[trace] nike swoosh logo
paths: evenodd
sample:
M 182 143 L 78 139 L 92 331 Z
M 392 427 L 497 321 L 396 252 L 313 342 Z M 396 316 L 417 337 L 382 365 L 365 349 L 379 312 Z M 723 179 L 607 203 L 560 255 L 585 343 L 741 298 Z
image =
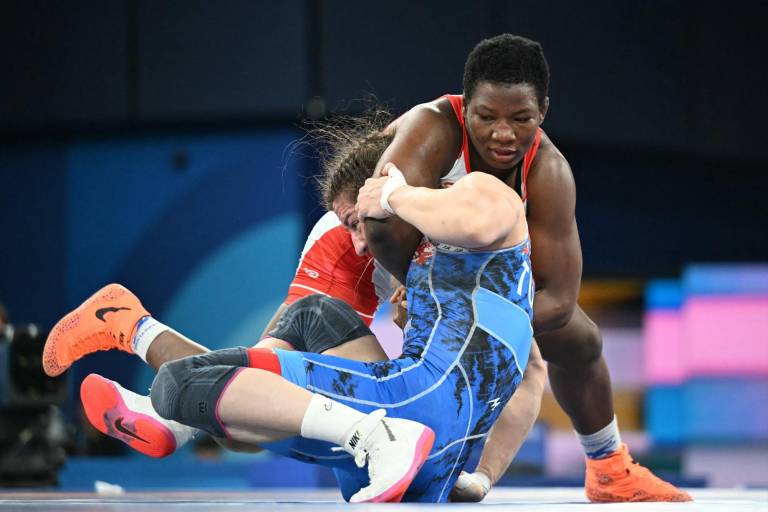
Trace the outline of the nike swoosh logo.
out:
M 130 310 L 130 308 L 124 307 L 107 307 L 99 309 L 94 313 L 96 317 L 103 322 L 106 322 L 105 318 L 104 318 L 107 313 L 120 311 L 121 310 Z
M 147 443 L 149 442 L 139 436 L 135 433 L 129 430 L 123 426 L 122 421 L 123 423 L 123 418 L 121 417 L 115 421 L 115 427 L 118 431 L 127 435 L 143 442 Z

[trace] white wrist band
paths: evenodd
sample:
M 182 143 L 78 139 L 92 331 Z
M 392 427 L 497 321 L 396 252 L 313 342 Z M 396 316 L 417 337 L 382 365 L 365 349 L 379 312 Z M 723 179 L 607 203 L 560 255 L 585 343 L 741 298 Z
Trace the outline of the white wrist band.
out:
M 391 207 L 388 200 L 390 195 L 397 189 L 403 186 L 407 185 L 407 183 L 401 171 L 400 171 L 394 167 L 390 167 L 389 172 L 389 176 L 383 187 L 380 202 L 381 208 L 392 215 L 396 215 L 394 211 Z

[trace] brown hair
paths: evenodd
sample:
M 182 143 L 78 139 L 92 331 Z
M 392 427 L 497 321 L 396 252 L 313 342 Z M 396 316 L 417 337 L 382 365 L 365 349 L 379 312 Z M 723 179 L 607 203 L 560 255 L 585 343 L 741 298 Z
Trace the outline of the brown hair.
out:
M 325 208 L 332 211 L 332 202 L 346 192 L 355 195 L 367 178 L 371 177 L 381 156 L 394 137 L 394 130 L 385 130 L 393 116 L 385 109 L 375 108 L 359 116 L 338 118 L 310 131 L 310 138 L 320 153 L 322 172 L 318 180 L 318 184 Z

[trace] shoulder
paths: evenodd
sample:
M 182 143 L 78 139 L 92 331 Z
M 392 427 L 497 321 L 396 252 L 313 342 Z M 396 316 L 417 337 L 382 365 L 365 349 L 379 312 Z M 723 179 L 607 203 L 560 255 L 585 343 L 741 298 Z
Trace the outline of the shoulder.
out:
M 301 255 L 302 259 L 310 259 L 317 258 L 326 259 L 329 255 L 333 257 L 340 255 L 349 250 L 352 245 L 351 238 L 346 230 L 341 224 L 337 216 L 332 212 L 326 212 L 316 223 L 309 234 Z
M 310 233 L 310 238 L 319 238 L 327 232 L 341 225 L 339 218 L 334 212 L 328 211 L 315 223 Z
M 541 136 L 541 142 L 537 153 L 532 165 L 527 182 L 528 192 L 529 196 L 542 191 L 546 192 L 548 188 L 554 187 L 558 188 L 563 187 L 568 188 L 573 187 L 575 192 L 575 185 L 572 171 L 569 163 L 564 155 L 555 145 L 548 135 L 542 129 Z
M 460 141 L 462 129 L 456 114 L 449 100 L 445 96 L 435 100 L 417 105 L 411 108 L 396 121 L 395 128 L 396 135 L 408 135 L 416 133 L 429 135 L 430 139 L 443 140 L 448 136 L 448 141 Z
M 376 172 L 380 172 L 382 167 L 389 162 L 396 164 L 402 171 L 410 184 L 419 186 L 438 187 L 439 178 L 451 169 L 462 146 L 463 138 L 462 126 L 447 98 L 440 98 L 431 102 L 416 105 L 398 119 L 394 125 L 394 139 L 379 161 Z
M 567 224 L 567 221 L 575 216 L 576 190 L 574 177 L 569 163 L 565 157 L 546 134 L 542 132 L 541 146 L 534 161 L 526 183 L 528 200 L 527 207 L 527 218 L 536 225 L 539 221 Z

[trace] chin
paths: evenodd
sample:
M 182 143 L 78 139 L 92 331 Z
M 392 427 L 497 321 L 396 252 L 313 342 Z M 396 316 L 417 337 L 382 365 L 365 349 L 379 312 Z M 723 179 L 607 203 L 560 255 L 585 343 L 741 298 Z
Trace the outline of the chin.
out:
M 508 172 L 514 170 L 520 163 L 523 159 L 517 159 L 511 162 L 499 162 L 492 158 L 490 158 L 485 162 L 492 164 L 488 166 L 490 170 L 501 172 Z

